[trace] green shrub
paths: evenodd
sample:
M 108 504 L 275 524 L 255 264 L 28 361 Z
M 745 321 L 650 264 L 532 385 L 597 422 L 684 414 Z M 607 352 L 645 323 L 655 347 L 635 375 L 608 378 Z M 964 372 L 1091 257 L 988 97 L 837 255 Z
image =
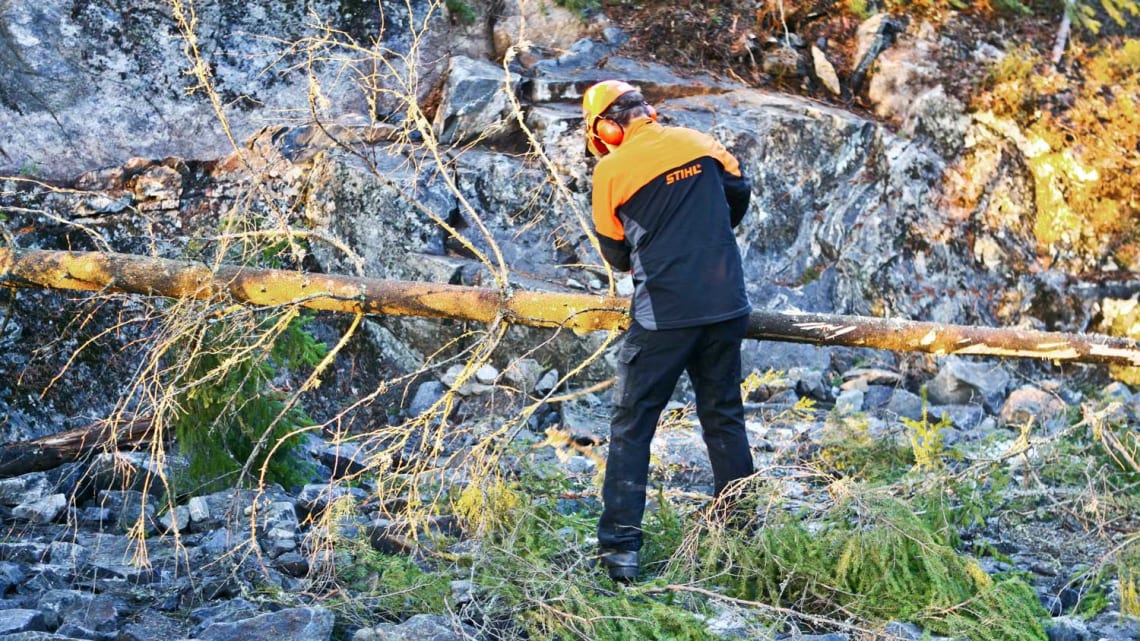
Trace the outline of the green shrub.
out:
M 820 438 L 820 446 L 811 463 L 830 475 L 876 483 L 891 483 L 901 478 L 914 463 L 913 453 L 909 448 L 899 445 L 893 437 L 874 436 L 870 433 L 868 420 L 862 416 L 833 416 L 828 418 Z
M 690 548 L 695 555 L 679 559 L 670 569 L 677 581 L 706 583 L 729 596 L 823 616 L 842 611 L 870 622 L 910 621 L 936 634 L 1001 641 L 1043 641 L 1046 637 L 1040 621 L 1044 614 L 1032 588 L 1017 578 L 992 578 L 971 558 L 954 551 L 947 537 L 935 530 L 904 502 L 881 497 L 843 499 L 821 519 L 817 517 L 810 526 L 787 514 L 776 514 L 750 537 L 711 532 Z
M 925 386 L 921 389 L 922 403 L 922 413 L 920 421 L 901 416 L 901 420 L 908 429 L 908 436 L 911 444 L 915 462 L 913 470 L 921 472 L 937 470 L 943 468 L 947 454 L 943 444 L 942 434 L 945 429 L 952 426 L 952 419 L 944 413 L 938 422 L 931 423 L 928 416 L 927 391 Z
M 373 614 L 385 618 L 396 619 L 418 614 L 438 614 L 446 609 L 446 600 L 450 593 L 450 578 L 444 573 L 424 570 L 412 559 L 406 556 L 388 555 L 373 549 L 365 539 L 354 546 L 351 552 L 337 568 L 338 577 L 366 603 Z
M 308 482 L 315 466 L 301 451 L 299 438 L 294 432 L 313 423 L 299 403 L 290 403 L 288 395 L 272 385 L 279 373 L 318 364 L 327 349 L 304 329 L 305 317 L 293 316 L 287 319 L 258 312 L 240 315 L 241 321 L 222 319 L 197 326 L 168 352 L 167 359 L 176 364 L 175 391 L 174 433 L 180 450 L 188 459 L 188 467 L 176 486 L 188 483 L 197 491 L 217 490 L 234 485 L 237 473 L 253 456 L 252 480 L 256 481 L 264 465 L 267 480 L 289 486 Z

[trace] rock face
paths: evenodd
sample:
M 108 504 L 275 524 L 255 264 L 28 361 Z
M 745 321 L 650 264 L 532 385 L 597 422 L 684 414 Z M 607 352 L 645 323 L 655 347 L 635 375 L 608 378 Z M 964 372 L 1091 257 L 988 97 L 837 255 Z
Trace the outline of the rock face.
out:
M 420 60 L 411 50 L 413 24 L 424 19 L 439 26 L 443 17 L 427 18 L 428 3 L 415 3 L 410 16 L 404 3 L 381 3 L 326 0 L 302 3 L 267 0 L 190 3 L 149 0 L 109 4 L 48 0 L 34 3 L 5 3 L 0 9 L 0 65 L 5 77 L 0 89 L 0 130 L 7 132 L 0 149 L 0 172 L 69 179 L 92 168 L 121 164 L 131 157 L 209 159 L 224 155 L 270 121 L 265 118 L 272 113 L 289 120 L 306 119 L 311 109 L 328 117 L 354 116 L 368 122 L 370 105 L 383 109 L 385 101 L 372 94 L 382 86 L 363 87 L 354 80 L 369 70 L 354 68 L 360 61 L 333 62 L 332 53 L 354 43 L 375 40 L 377 24 L 384 24 L 374 51 L 419 64 L 425 94 L 431 87 L 433 60 Z M 218 110 L 224 112 L 233 141 L 218 123 Z M 205 91 L 202 80 L 209 77 L 214 90 Z

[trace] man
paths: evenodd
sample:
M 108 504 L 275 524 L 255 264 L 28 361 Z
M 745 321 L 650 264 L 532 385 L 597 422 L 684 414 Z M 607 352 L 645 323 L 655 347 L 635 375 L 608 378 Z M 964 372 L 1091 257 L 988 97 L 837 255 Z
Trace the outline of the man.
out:
M 631 581 L 638 573 L 651 441 L 658 421 L 683 370 L 688 372 L 696 397 L 697 412 L 714 475 L 717 496 L 731 482 L 754 472 L 742 408 L 740 348 L 751 308 L 745 292 L 741 260 L 732 230 L 742 219 L 750 202 L 751 186 L 734 157 L 711 136 L 689 129 L 659 125 L 655 112 L 636 88 L 622 81 L 609 80 L 591 86 L 583 96 L 587 149 L 600 159 L 594 171 L 592 200 L 593 222 L 604 259 L 616 270 L 633 272 L 634 290 L 631 305 L 632 322 L 619 348 L 610 442 L 603 491 L 603 511 L 598 527 L 600 561 L 614 580 Z

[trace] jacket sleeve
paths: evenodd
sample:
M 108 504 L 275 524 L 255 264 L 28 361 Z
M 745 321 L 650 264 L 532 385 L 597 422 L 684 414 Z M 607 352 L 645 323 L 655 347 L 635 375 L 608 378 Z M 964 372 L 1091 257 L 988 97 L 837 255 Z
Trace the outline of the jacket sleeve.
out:
M 630 249 L 624 241 L 617 241 L 598 234 L 598 238 L 602 256 L 611 267 L 618 271 L 624 272 L 631 270 L 631 254 Z
M 725 172 L 722 175 L 726 199 L 729 205 L 731 226 L 735 228 L 743 219 L 749 206 L 751 197 L 751 181 L 743 175 L 738 176 Z
M 734 229 L 743 219 L 750 203 L 751 193 L 751 182 L 743 173 L 738 160 L 721 144 L 710 136 L 706 136 L 708 146 L 710 150 L 710 155 L 719 162 L 721 170 L 720 174 L 724 188 L 725 196 L 730 209 L 730 217 L 731 225 Z
M 595 168 L 592 195 L 592 216 L 595 234 L 598 240 L 603 259 L 613 268 L 622 272 L 631 270 L 631 249 L 626 242 L 623 225 L 617 214 L 613 193 L 613 181 L 610 166 L 601 161 Z

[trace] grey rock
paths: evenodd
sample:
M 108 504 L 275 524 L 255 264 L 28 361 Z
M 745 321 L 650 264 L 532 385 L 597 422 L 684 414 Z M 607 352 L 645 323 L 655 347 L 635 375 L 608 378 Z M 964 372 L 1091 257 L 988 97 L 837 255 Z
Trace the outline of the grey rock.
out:
M 848 389 L 842 391 L 836 399 L 835 404 L 835 411 L 840 415 L 849 415 L 862 412 L 864 408 L 865 391 L 860 389 Z
M 420 416 L 424 413 L 441 398 L 446 390 L 445 386 L 440 381 L 426 381 L 418 386 L 411 402 L 408 407 L 408 412 L 409 416 L 416 417 Z
M 83 639 L 89 641 L 118 641 L 119 635 L 118 631 L 101 632 L 89 629 L 81 625 L 73 623 L 65 623 L 56 630 L 55 634 L 62 635 L 69 638 Z
M 787 370 L 786 376 L 799 396 L 820 400 L 828 400 L 830 396 L 830 387 L 824 380 L 822 369 L 803 367 L 792 367 Z M 856 410 L 861 409 L 861 397 L 859 406 Z
M 161 574 L 153 568 L 138 567 L 124 563 L 104 562 L 93 562 L 84 566 L 77 571 L 76 575 L 83 580 L 98 583 L 102 589 L 108 589 L 125 584 L 136 586 L 146 585 L 155 583 L 161 579 Z
M 499 375 L 499 371 L 493 366 L 486 364 L 479 368 L 475 373 L 475 380 L 479 383 L 486 385 L 492 385 L 497 382 Z
M 542 371 L 542 366 L 536 359 L 530 358 L 519 358 L 511 361 L 505 369 L 504 374 L 505 378 L 512 383 L 525 393 L 529 393 L 534 390 Z
M 190 512 L 188 507 L 184 506 L 176 506 L 171 510 L 167 510 L 159 517 L 158 521 L 164 531 L 181 531 L 187 528 L 190 523 Z
M 276 529 L 297 530 L 299 522 L 294 501 L 275 500 L 258 510 L 259 522 L 261 529 L 266 530 Z
M 102 529 L 104 525 L 113 522 L 114 514 L 110 508 L 89 505 L 84 507 L 77 512 L 77 520 L 80 525 L 97 529 Z
M 465 142 L 481 136 L 487 136 L 491 141 L 512 132 L 514 121 L 508 118 L 510 103 L 506 92 L 515 92 L 520 79 L 517 74 L 505 72 L 502 67 L 486 61 L 473 59 L 463 56 L 455 56 L 450 59 L 446 81 L 433 124 L 436 134 L 440 141 L 446 144 Z
M 1101 398 L 1107 400 L 1112 400 L 1127 404 L 1131 403 L 1135 396 L 1125 383 L 1118 381 L 1114 381 L 1106 386 L 1101 390 Z
M 75 5 L 59 0 L 38 3 L 6 5 L 0 15 L 6 43 L 3 68 L 10 69 L 0 90 L 0 128 L 8 133 L 0 174 L 16 174 L 22 167 L 43 177 L 71 177 L 86 170 L 120 163 L 131 157 L 219 157 L 233 150 L 209 103 L 183 90 L 192 80 L 184 76 L 182 46 L 170 7 L 124 13 L 100 4 Z M 229 5 L 214 3 L 194 9 L 200 52 L 210 62 L 211 74 L 217 86 L 240 88 L 244 101 L 227 106 L 228 129 L 243 140 L 263 126 L 265 115 L 290 110 L 308 111 L 311 79 L 320 85 L 322 117 L 331 120 L 369 111 L 363 90 L 353 82 L 344 82 L 345 67 L 329 62 L 310 67 L 288 54 L 266 70 L 264 57 L 277 50 L 270 42 L 317 35 L 312 19 L 315 14 L 331 20 L 339 4 L 330 0 L 301 4 L 256 0 L 238 11 Z M 402 5 L 385 8 L 383 47 L 406 55 L 411 53 L 407 9 Z M 337 20 L 346 34 L 368 43 L 372 26 L 380 21 L 379 10 Z M 432 85 L 438 73 L 434 52 L 427 60 L 411 57 L 426 85 Z M 434 26 L 443 28 L 429 31 L 421 46 L 446 38 L 447 23 L 437 12 Z M 374 80 L 385 86 L 393 80 L 380 74 Z M 155 122 L 178 123 L 178 127 L 154 126 Z M 415 5 L 411 11 L 425 13 L 425 5 Z
M 0 641 L 88 641 L 85 639 L 77 639 L 72 636 L 65 636 L 62 634 L 53 634 L 49 632 L 16 632 L 12 634 L 0 634 Z
M 188 512 L 191 523 L 200 523 L 207 522 L 210 518 L 211 514 L 209 504 L 204 498 L 195 496 L 189 499 L 187 504 Z
M 765 73 L 781 78 L 795 78 L 806 75 L 808 67 L 806 61 L 794 47 L 788 46 L 777 46 L 765 52 L 762 61 L 762 68 Z
M 50 564 L 35 564 L 27 567 L 29 576 L 21 586 L 21 591 L 31 594 L 36 594 L 52 590 L 69 588 L 74 585 L 78 573 L 71 568 L 66 566 Z
M 364 628 L 356 632 L 352 638 L 353 641 L 462 641 L 475 636 L 475 632 L 469 626 L 463 625 L 458 626 L 449 619 L 441 616 L 420 614 L 411 617 L 401 624 L 382 624 L 373 628 Z
M 493 49 L 496 59 L 501 58 L 511 46 L 518 46 L 520 37 L 530 42 L 532 47 L 566 49 L 583 37 L 586 25 L 579 14 L 560 5 L 545 5 L 525 3 L 507 3 L 502 10 L 505 14 L 494 21 L 492 37 Z
M 609 436 L 609 427 L 611 408 L 609 404 L 597 402 L 592 403 L 587 399 L 575 399 L 562 403 L 560 410 L 561 428 L 575 436 L 587 436 L 599 442 Z
M 210 624 L 197 635 L 201 641 L 280 641 L 285 638 L 294 641 L 327 641 L 331 638 L 334 621 L 334 616 L 332 612 L 323 608 L 293 608 L 264 614 L 234 622 L 222 622 Z
M 1000 417 L 1005 424 L 1013 426 L 1027 424 L 1044 428 L 1049 433 L 1053 433 L 1067 426 L 1068 405 L 1056 395 L 1031 385 L 1025 385 L 1013 391 L 1006 400 L 1000 411 Z
M 1140 638 L 1140 621 L 1131 617 L 1123 617 L 1119 612 L 1106 611 L 1086 622 L 1093 639 L 1108 641 L 1133 641 Z
M 56 520 L 65 510 L 68 504 L 67 499 L 63 494 L 54 494 L 31 502 L 18 505 L 13 510 L 13 517 L 32 523 L 49 523 Z
M 418 348 L 419 342 L 411 339 L 415 330 L 401 326 L 390 327 L 367 319 L 362 326 L 365 334 L 371 343 L 376 346 L 377 352 L 384 355 L 385 361 L 393 364 L 396 369 L 407 372 L 415 371 L 425 360 L 424 354 Z M 432 232 L 424 232 L 425 243 L 434 247 L 440 245 L 438 251 L 442 251 L 442 242 Z M 407 324 L 423 332 L 429 331 L 426 324 L 409 319 Z M 400 244 L 408 244 L 405 240 Z M 346 195 L 351 198 L 356 196 Z
M 74 569 L 81 567 L 87 563 L 91 557 L 91 553 L 89 549 L 82 545 L 77 544 L 64 541 L 53 541 L 49 548 L 48 559 L 50 563 Z
M 213 558 L 221 557 L 233 551 L 239 550 L 249 544 L 249 538 L 248 531 L 242 532 L 233 532 L 228 528 L 220 528 L 205 535 L 199 545 L 199 549 L 206 555 Z
M 938 85 L 919 94 L 907 112 L 902 131 L 917 138 L 924 138 L 929 141 L 933 149 L 945 157 L 952 158 L 960 154 L 970 122 L 964 105 L 954 97 L 948 96 L 942 86 Z
M 295 551 L 288 551 L 274 559 L 273 564 L 276 568 L 288 576 L 296 578 L 303 578 L 309 573 L 309 562 L 307 557 Z
M 275 559 L 284 554 L 297 549 L 296 532 L 292 529 L 278 527 L 269 530 L 265 535 L 261 537 L 262 548 L 271 559 Z
M 8 561 L 0 561 L 0 597 L 6 594 L 13 588 L 19 585 L 26 579 L 27 575 L 24 568 L 21 564 Z
M 449 583 L 453 602 L 457 604 L 467 603 L 471 601 L 472 597 L 473 583 L 468 580 L 454 580 Z
M 316 453 L 319 460 L 332 471 L 332 479 L 339 479 L 349 475 L 357 474 L 365 470 L 368 464 L 367 455 L 356 442 L 327 443 L 318 439 L 316 447 Z
M 25 541 L 4 541 L 0 543 L 0 560 L 5 560 L 14 562 L 27 564 L 40 562 L 46 557 L 50 550 L 50 546 L 44 543 Z
M 958 405 L 974 403 L 981 405 L 990 413 L 997 413 L 1006 394 L 1010 380 L 1010 376 L 1000 363 L 971 362 L 955 357 L 948 357 L 939 372 L 927 387 L 929 401 L 933 404 L 946 405 Z
M 135 451 L 112 454 L 102 453 L 96 455 L 87 467 L 83 475 L 83 489 L 85 493 L 97 496 L 104 491 L 121 491 L 146 492 L 157 498 L 161 493 L 162 483 L 152 482 L 167 471 L 160 469 L 148 453 Z
M 155 516 L 157 499 L 136 490 L 103 490 L 98 493 L 97 503 L 98 507 L 109 509 L 120 532 L 125 533 L 141 523 L 146 534 L 152 534 L 157 532 L 158 526 Z
M 749 639 L 754 637 L 750 633 L 748 622 L 739 609 L 730 607 L 714 608 L 714 613 L 705 623 L 705 628 L 719 639 Z
M 75 590 L 53 590 L 43 594 L 39 599 L 38 607 L 43 616 L 46 626 L 50 629 L 56 629 L 66 623 L 72 624 L 94 632 L 114 632 L 117 627 L 118 612 L 111 596 Z
M 192 610 L 189 615 L 189 620 L 197 626 L 196 631 L 198 632 L 216 623 L 224 623 L 229 621 L 250 619 L 263 613 L 254 603 L 242 598 L 236 598 L 202 606 Z
M 907 390 L 899 388 L 894 390 L 886 406 L 887 411 L 892 413 L 897 416 L 917 421 L 923 419 L 924 408 L 929 415 L 929 408 L 925 408 L 922 397 Z
M 309 516 L 323 512 L 333 502 L 344 497 L 350 497 L 358 503 L 368 499 L 368 491 L 358 487 L 348 487 L 336 484 L 309 484 L 304 486 L 297 498 L 296 506 L 304 515 Z
M 894 621 L 887 623 L 884 627 L 883 632 L 893 640 L 898 641 L 918 641 L 923 638 L 923 630 L 916 625 L 903 622 Z
M 119 641 L 169 641 L 181 638 L 187 633 L 185 621 L 173 619 L 157 612 L 147 609 L 132 616 L 130 620 L 122 626 Z
M 932 29 L 913 26 L 895 37 L 892 45 L 880 53 L 873 68 L 874 72 L 867 87 L 867 94 L 876 114 L 897 123 L 906 122 L 919 95 L 939 85 L 937 80 L 943 73 L 931 55 L 938 45 L 937 36 Z M 891 19 L 880 13 L 870 18 L 859 26 L 859 52 L 856 59 L 861 60 L 861 53 L 869 49 L 874 36 L 879 30 L 879 22 Z
M 199 497 L 205 504 L 205 509 L 200 511 L 208 516 L 202 521 L 191 521 L 191 532 L 211 532 L 220 527 L 227 527 L 236 532 L 242 530 L 248 531 L 250 517 L 256 512 L 264 525 L 265 517 L 273 512 L 267 509 L 270 504 L 277 502 L 292 503 L 294 499 L 286 495 L 279 486 L 270 486 L 263 492 L 241 489 L 227 490 Z
M 461 364 L 457 364 L 450 367 L 440 378 L 441 382 L 456 393 L 462 396 L 468 396 L 487 393 L 493 389 L 491 385 L 485 384 L 478 381 L 475 376 L 469 373 L 465 374 L 466 366 Z M 463 375 L 467 378 L 462 379 Z
M 24 632 L 46 631 L 46 628 L 42 614 L 38 610 L 22 609 L 0 610 L 0 635 Z
M 54 481 L 44 472 L 35 472 L 10 478 L 0 479 L 0 505 L 14 507 L 19 505 L 32 503 L 46 498 L 56 492 Z
M 540 395 L 545 395 L 553 392 L 556 388 L 560 379 L 560 375 L 557 369 L 551 369 L 542 375 L 535 386 L 535 392 Z
M 932 424 L 940 422 L 944 416 L 949 418 L 952 426 L 965 432 L 973 430 L 980 426 L 985 418 L 984 409 L 978 405 L 964 405 L 950 404 L 948 405 L 933 405 L 928 408 L 927 421 Z
M 1091 641 L 1093 638 L 1087 626 L 1084 621 L 1077 617 L 1068 616 L 1054 617 L 1047 623 L 1046 628 L 1049 641 Z
M 893 386 L 885 385 L 870 384 L 865 387 L 864 394 L 864 401 L 863 406 L 868 411 L 874 411 L 878 412 L 886 409 L 897 388 Z

